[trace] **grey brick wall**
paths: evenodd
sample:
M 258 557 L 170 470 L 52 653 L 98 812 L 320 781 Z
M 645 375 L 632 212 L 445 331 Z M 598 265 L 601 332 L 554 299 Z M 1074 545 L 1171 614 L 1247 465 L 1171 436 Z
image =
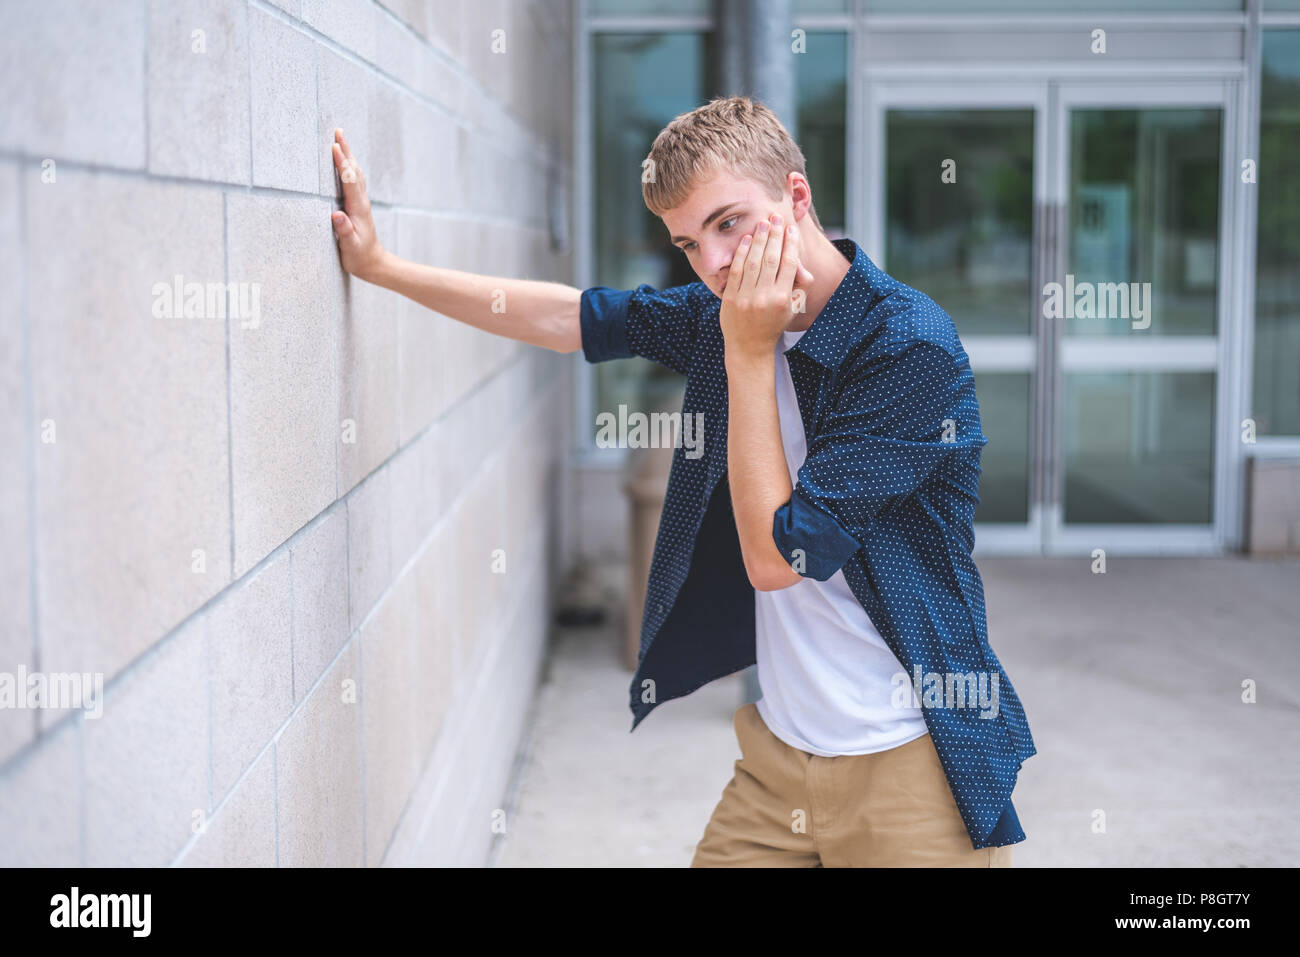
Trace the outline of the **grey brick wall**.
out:
M 482 333 L 342 273 L 329 220 L 338 200 L 328 144 L 341 124 L 369 180 L 381 242 L 417 261 L 495 275 L 571 281 L 571 259 L 550 245 L 547 185 L 553 147 L 565 182 L 571 177 L 571 15 L 568 0 L 0 0 L 0 285 L 0 674 L 103 674 L 102 716 L 71 708 L 0 707 L 0 865 L 348 865 L 485 863 L 540 663 L 559 573 L 571 558 L 566 538 L 572 358 Z M 252 313 L 158 311 L 175 276 L 185 282 L 242 284 Z

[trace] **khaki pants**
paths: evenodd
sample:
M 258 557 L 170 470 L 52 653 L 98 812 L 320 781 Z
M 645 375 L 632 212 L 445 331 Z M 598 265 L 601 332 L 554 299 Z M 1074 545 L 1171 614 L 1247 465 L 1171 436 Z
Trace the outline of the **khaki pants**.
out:
M 747 703 L 736 710 L 733 720 L 742 754 L 696 849 L 691 866 L 794 867 L 1011 867 L 1011 846 L 974 850 L 929 734 L 892 749 L 868 754 L 825 757 L 798 750 L 776 737 L 763 722 L 755 703 Z

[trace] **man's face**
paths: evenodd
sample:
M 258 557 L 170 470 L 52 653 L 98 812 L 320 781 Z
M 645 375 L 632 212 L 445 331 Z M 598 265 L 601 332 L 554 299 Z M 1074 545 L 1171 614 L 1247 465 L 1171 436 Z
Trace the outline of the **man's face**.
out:
M 772 200 L 757 182 L 737 177 L 727 170 L 719 170 L 712 178 L 698 183 L 683 203 L 664 214 L 663 219 L 674 245 L 682 249 L 696 274 L 720 299 L 723 295 L 730 267 L 742 237 L 747 234 L 753 234 L 758 224 L 776 212 L 787 226 L 795 222 L 791 190 L 787 187 L 780 200 Z

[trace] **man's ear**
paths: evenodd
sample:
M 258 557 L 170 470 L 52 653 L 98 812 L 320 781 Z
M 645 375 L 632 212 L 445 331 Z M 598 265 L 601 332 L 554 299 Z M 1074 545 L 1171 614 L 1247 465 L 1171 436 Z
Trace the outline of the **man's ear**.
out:
M 796 221 L 807 218 L 811 207 L 811 188 L 806 178 L 796 171 L 791 171 L 787 178 L 787 190 L 791 197 L 792 210 Z

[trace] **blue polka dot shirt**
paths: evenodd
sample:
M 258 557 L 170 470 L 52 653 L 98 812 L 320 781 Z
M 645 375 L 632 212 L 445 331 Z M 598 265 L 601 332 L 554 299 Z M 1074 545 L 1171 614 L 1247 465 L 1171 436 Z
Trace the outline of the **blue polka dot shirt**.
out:
M 911 679 L 912 704 L 920 706 L 974 848 L 1009 845 L 1026 839 L 1010 797 L 1022 762 L 1037 752 L 1020 701 L 988 640 L 982 581 L 972 556 L 983 435 L 970 363 L 951 319 L 931 298 L 883 273 L 848 237 L 832 241 L 852 266 L 829 301 L 787 356 L 807 440 L 807 452 L 790 499 L 773 514 L 773 541 L 798 573 L 822 582 L 841 568 L 850 588 Z M 596 286 L 582 291 L 580 317 L 583 354 L 590 363 L 640 355 L 687 377 L 681 418 L 703 413 L 704 455 L 676 446 L 653 555 L 641 627 L 639 665 L 629 690 L 633 729 L 658 705 L 756 663 L 754 590 L 745 572 L 726 479 L 728 389 L 718 299 L 703 282 L 658 290 L 644 283 L 628 291 Z

